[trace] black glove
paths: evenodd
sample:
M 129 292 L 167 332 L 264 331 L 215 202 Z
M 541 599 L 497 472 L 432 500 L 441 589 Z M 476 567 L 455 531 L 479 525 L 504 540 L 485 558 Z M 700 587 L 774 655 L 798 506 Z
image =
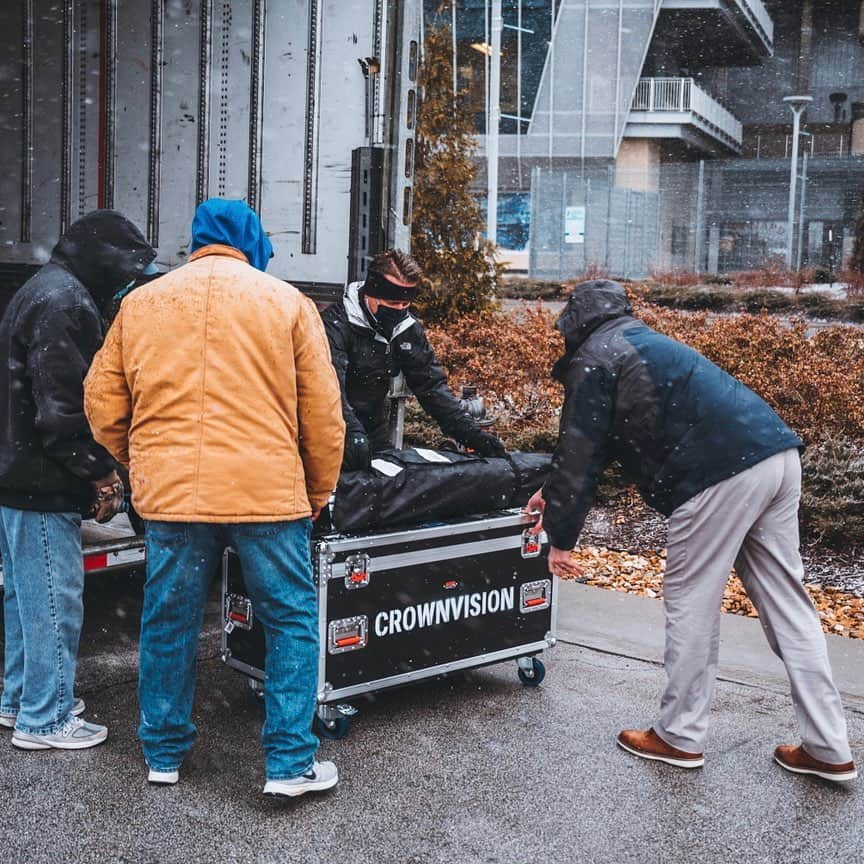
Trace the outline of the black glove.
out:
M 503 442 L 496 436 L 488 432 L 481 430 L 473 432 L 463 440 L 464 445 L 474 451 L 477 455 L 485 457 L 502 458 L 506 455 L 506 450 Z
M 362 432 L 353 432 L 349 431 L 346 436 L 342 468 L 347 471 L 360 470 L 369 470 L 371 466 L 371 451 L 368 437 Z

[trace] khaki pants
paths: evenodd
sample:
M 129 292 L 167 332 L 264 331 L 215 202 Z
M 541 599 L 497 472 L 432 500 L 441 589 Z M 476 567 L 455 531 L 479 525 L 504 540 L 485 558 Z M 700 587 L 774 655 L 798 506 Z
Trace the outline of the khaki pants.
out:
M 733 564 L 758 614 L 772 651 L 785 663 L 802 742 L 809 755 L 825 762 L 842 763 L 852 760 L 841 699 L 832 679 L 825 640 L 816 611 L 802 583 L 803 567 L 799 551 L 798 514 L 802 471 L 797 450 L 792 449 L 769 458 L 735 476 L 706 489 L 674 511 L 668 525 L 668 557 L 664 583 L 666 622 L 665 668 L 668 680 L 654 731 L 670 745 L 689 752 L 703 752 L 718 663 L 721 601 Z

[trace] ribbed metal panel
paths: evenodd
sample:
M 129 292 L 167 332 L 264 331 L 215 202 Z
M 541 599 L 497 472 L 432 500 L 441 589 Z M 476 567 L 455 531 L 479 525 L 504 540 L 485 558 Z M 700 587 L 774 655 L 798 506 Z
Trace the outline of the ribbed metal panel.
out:
M 100 160 L 101 170 L 99 196 L 99 206 L 105 208 L 113 208 L 114 204 L 116 139 L 116 69 L 117 37 L 117 0 L 104 0 L 103 9 L 103 27 L 101 100 L 100 123 L 101 121 Z
M 20 239 L 23 243 L 31 242 L 32 214 L 33 144 L 33 117 L 34 95 L 33 65 L 34 13 L 34 0 L 25 0 L 23 24 L 22 87 L 22 150 L 21 167 L 22 171 L 21 188 Z
M 60 234 L 64 233 L 70 223 L 71 205 L 72 166 L 74 109 L 73 102 L 74 80 L 74 27 L 75 17 L 73 0 L 63 0 L 63 63 L 61 83 L 62 139 L 60 190 Z
M 211 73 L 212 61 L 213 0 L 202 0 L 200 11 L 199 60 L 198 83 L 199 87 L 198 96 L 197 156 L 196 173 L 196 206 L 209 197 L 210 122 Z
M 261 189 L 261 174 L 263 119 L 263 82 L 265 35 L 265 0 L 254 0 L 253 6 L 251 68 L 250 73 L 250 111 L 248 161 L 248 185 L 247 202 L 252 209 L 257 211 L 260 207 Z
M 162 125 L 162 92 L 164 33 L 164 13 L 163 0 L 153 0 L 151 7 L 151 36 L 149 134 L 148 194 L 147 209 L 147 231 L 148 241 L 156 248 L 159 244 L 159 220 Z
M 305 125 L 303 187 L 303 216 L 301 249 L 304 254 L 316 254 L 317 246 L 318 149 L 320 76 L 321 26 L 324 0 L 309 0 L 307 71 L 307 92 Z

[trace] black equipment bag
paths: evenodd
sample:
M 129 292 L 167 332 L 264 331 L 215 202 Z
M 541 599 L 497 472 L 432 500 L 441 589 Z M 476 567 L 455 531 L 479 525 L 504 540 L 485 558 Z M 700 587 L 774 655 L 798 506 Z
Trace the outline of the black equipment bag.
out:
M 508 453 L 505 458 L 488 458 L 448 451 L 418 449 L 388 450 L 376 453 L 371 470 L 346 472 L 341 475 L 335 494 L 331 515 L 333 528 L 341 532 L 356 532 L 380 526 L 418 525 L 429 522 L 523 506 L 534 492 L 543 485 L 551 467 L 551 455 L 519 452 Z

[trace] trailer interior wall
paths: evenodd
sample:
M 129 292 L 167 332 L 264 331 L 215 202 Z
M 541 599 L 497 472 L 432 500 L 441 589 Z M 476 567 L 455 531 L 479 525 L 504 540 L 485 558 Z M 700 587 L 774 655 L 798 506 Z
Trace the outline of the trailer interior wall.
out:
M 33 265 L 45 262 L 56 239 L 69 222 L 98 206 L 117 207 L 137 223 L 159 249 L 158 264 L 171 268 L 186 260 L 193 209 L 206 196 L 243 198 L 259 211 L 276 250 L 270 273 L 299 283 L 341 285 L 347 274 L 352 150 L 366 144 L 382 144 L 388 152 L 387 240 L 406 245 L 407 231 L 402 204 L 410 199 L 411 169 L 405 166 L 406 105 L 414 83 L 404 77 L 411 41 L 416 54 L 420 22 L 419 3 L 380 0 L 144 0 L 25 0 L 0 4 L 0 161 L 0 265 Z M 381 73 L 368 83 L 359 60 L 382 52 Z M 367 104 L 376 115 L 367 123 Z

